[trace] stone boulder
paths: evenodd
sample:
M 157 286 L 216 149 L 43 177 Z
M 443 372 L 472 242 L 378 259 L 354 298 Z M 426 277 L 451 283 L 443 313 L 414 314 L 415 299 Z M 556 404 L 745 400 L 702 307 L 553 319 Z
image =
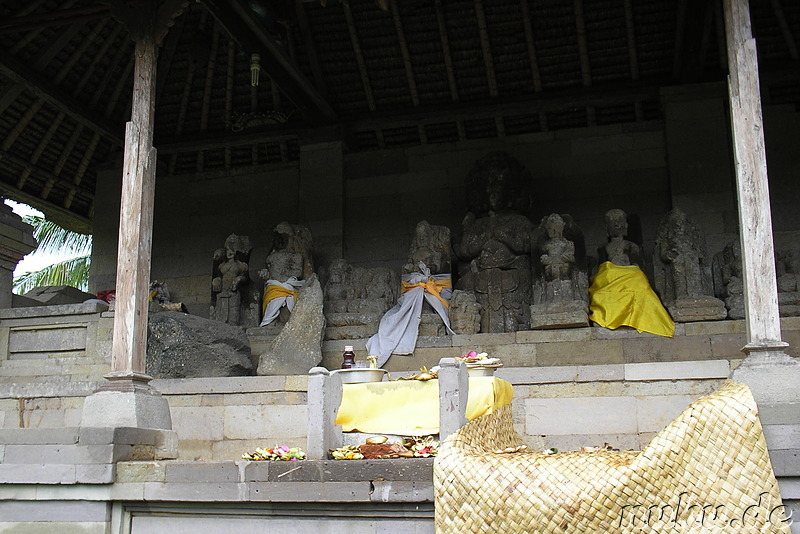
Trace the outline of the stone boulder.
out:
M 311 368 L 316 366 L 322 361 L 322 343 L 325 326 L 325 318 L 323 312 L 323 292 L 316 273 L 308 278 L 305 284 L 298 293 L 297 300 L 288 322 L 275 339 L 271 347 L 259 356 L 257 375 L 306 375 Z
M 40 286 L 33 289 L 24 294 L 25 297 L 32 299 L 46 305 L 79 304 L 89 299 L 97 298 L 93 294 L 87 293 L 73 287 L 64 285 L 58 286 Z
M 176 311 L 161 310 L 152 305 L 148 321 L 148 335 L 146 373 L 155 378 L 182 378 L 244 376 L 253 374 L 249 342 L 244 328 Z

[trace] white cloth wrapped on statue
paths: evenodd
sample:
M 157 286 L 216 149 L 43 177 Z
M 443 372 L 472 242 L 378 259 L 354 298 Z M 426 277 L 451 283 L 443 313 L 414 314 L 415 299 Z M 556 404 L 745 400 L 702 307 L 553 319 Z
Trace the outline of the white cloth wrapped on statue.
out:
M 286 306 L 290 313 L 293 309 L 299 289 L 304 285 L 305 281 L 302 281 L 293 276 L 284 282 L 273 280 L 267 280 L 262 302 L 262 307 L 263 317 L 259 326 L 266 326 L 273 322 L 278 316 L 282 307 Z
M 402 275 L 403 292 L 394 307 L 385 313 L 380 322 L 378 332 L 367 341 L 368 354 L 378 356 L 378 367 L 383 366 L 392 354 L 412 354 L 415 348 L 418 335 L 418 329 L 421 318 L 423 299 L 429 303 L 442 319 L 448 331 L 453 334 L 450 325 L 448 312 L 450 299 L 452 295 L 452 281 L 450 273 L 432 275 L 427 267 L 421 264 L 421 272 Z

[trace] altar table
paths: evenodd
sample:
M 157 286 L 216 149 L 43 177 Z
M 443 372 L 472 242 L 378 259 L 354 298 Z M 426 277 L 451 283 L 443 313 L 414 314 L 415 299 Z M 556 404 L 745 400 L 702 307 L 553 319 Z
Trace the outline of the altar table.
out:
M 414 380 L 355 384 L 344 384 L 342 398 L 336 421 L 336 425 L 342 425 L 342 431 L 415 436 L 420 436 L 439 433 L 439 392 L 438 379 L 425 381 Z M 510 403 L 513 395 L 513 387 L 509 382 L 495 377 L 470 377 L 469 382 L 469 393 L 465 417 L 469 420 L 488 414 Z

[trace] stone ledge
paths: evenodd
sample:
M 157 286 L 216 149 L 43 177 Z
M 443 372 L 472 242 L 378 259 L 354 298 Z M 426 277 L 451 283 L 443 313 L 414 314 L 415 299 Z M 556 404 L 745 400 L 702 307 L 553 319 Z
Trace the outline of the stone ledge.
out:
M 695 361 L 675 362 L 638 363 L 625 364 L 625 381 L 632 381 L 676 380 L 681 379 L 714 379 L 727 378 L 730 374 L 730 364 L 728 360 L 709 360 L 703 361 L 693 360 Z
M 26 307 L 20 308 L 10 308 L 0 309 L 0 320 L 9 319 L 25 319 L 37 317 L 47 317 L 71 315 L 83 315 L 101 313 L 108 310 L 108 305 L 103 303 L 93 302 L 87 303 Z
M 46 382 L 12 383 L 0 384 L 0 399 L 5 398 L 40 398 L 63 397 L 84 397 L 94 392 L 98 386 L 98 382 L 88 382 L 46 381 Z
M 167 379 L 155 379 L 149 383 L 160 392 L 165 395 L 198 394 L 210 394 L 276 392 L 285 392 L 287 377 L 283 376 L 254 376 L 232 377 L 202 378 Z

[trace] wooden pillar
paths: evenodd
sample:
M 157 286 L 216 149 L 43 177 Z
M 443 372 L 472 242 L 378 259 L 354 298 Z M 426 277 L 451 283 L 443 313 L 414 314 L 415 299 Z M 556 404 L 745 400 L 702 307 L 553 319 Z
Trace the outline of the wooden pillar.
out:
M 122 379 L 127 378 L 145 381 L 150 380 L 145 374 L 145 362 L 147 331 L 147 316 L 151 253 L 156 154 L 156 149 L 152 146 L 154 117 L 155 89 L 156 44 L 153 35 L 144 35 L 136 39 L 134 78 L 131 121 L 126 126 L 116 285 L 116 305 L 112 351 L 112 370 L 107 379 Z
M 800 398 L 797 392 L 800 384 L 800 364 L 784 352 L 789 345 L 782 341 L 777 286 L 760 94 L 756 45 L 752 36 L 748 0 L 724 0 L 724 8 L 729 70 L 729 94 L 739 210 L 747 336 L 747 343 L 743 349 L 747 357 L 733 373 L 733 378 L 749 384 L 759 404 L 797 402 Z
M 786 347 L 781 338 L 770 206 L 764 143 L 756 45 L 751 33 L 748 0 L 725 0 L 725 22 L 728 47 L 729 91 L 739 207 L 748 347 Z
M 112 14 L 127 26 L 135 43 L 135 60 L 131 120 L 126 124 L 116 285 L 116 306 L 113 335 L 111 371 L 96 392 L 86 398 L 81 423 L 82 427 L 130 427 L 156 429 L 171 433 L 171 417 L 168 402 L 148 382 L 152 379 L 145 374 L 148 305 L 156 160 L 156 150 L 153 145 L 157 55 L 158 45 L 173 20 L 189 2 L 185 0 L 153 0 L 131 3 L 120 0 L 112 0 Z

